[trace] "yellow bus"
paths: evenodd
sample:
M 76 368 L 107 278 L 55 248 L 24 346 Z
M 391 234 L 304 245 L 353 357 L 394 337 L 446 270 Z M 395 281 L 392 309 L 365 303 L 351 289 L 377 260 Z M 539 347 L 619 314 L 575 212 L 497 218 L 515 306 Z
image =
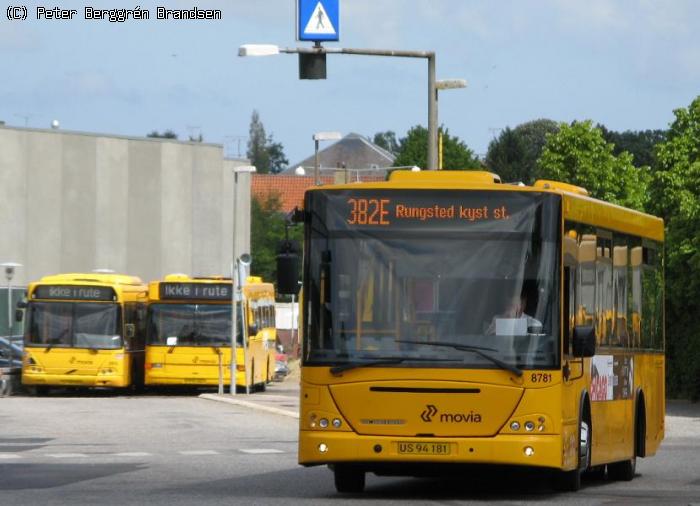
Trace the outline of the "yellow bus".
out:
M 550 474 L 557 489 L 578 490 L 584 472 L 626 480 L 634 478 L 636 458 L 654 455 L 664 435 L 663 224 L 660 219 L 589 197 L 585 189 L 553 181 L 537 181 L 532 187 L 502 184 L 495 174 L 476 171 L 394 171 L 386 182 L 314 187 L 306 192 L 303 210 L 294 215 L 305 227 L 301 321 L 302 351 L 299 461 L 303 466 L 330 465 L 338 492 L 363 491 L 367 471 L 382 475 L 418 475 L 424 472 L 462 472 L 461 464 L 496 464 L 537 467 Z M 507 303 L 520 300 L 518 313 L 508 313 Z
M 143 329 L 147 288 L 138 277 L 117 274 L 95 273 L 72 273 L 48 276 L 29 285 L 27 294 L 22 383 L 37 393 L 45 393 L 51 386 L 70 387 L 85 387 L 140 388 L 143 384 L 144 350 Z
M 275 372 L 277 335 L 276 334 L 275 309 L 275 290 L 273 284 L 264 282 L 261 277 L 249 276 L 242 289 L 244 306 L 246 310 L 251 349 L 255 349 L 255 360 L 259 367 L 265 383 L 273 382 Z
M 173 274 L 149 284 L 146 351 L 145 380 L 146 385 L 173 385 L 214 386 L 219 384 L 220 375 L 224 384 L 230 385 L 231 348 L 231 322 L 232 284 L 230 279 L 219 277 L 193 278 L 183 274 Z M 243 298 L 239 307 L 236 358 L 236 383 L 238 387 L 264 391 L 267 380 L 268 357 L 266 336 L 268 331 L 262 325 L 258 331 L 255 320 L 264 304 L 257 302 L 265 299 L 258 296 L 261 284 L 254 278 L 249 278 L 243 289 Z M 244 313 L 249 324 L 242 325 Z

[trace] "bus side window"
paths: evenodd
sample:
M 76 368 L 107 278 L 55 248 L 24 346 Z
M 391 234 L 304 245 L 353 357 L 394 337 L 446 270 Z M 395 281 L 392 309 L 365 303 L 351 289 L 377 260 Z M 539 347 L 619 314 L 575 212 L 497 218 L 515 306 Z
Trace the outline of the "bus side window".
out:
M 572 355 L 572 343 L 573 329 L 577 323 L 576 318 L 578 301 L 576 296 L 577 292 L 578 256 L 579 248 L 578 244 L 579 234 L 572 223 L 567 223 L 563 246 L 564 260 L 564 269 L 563 318 L 563 351 L 565 355 Z
M 628 281 L 627 283 L 629 249 L 627 243 L 627 237 L 615 233 L 613 240 L 613 306 L 613 335 L 612 344 L 623 347 L 629 347 L 630 341 L 628 329 L 627 307 L 628 297 L 627 291 Z
M 603 345 L 607 345 L 612 344 L 611 340 L 613 333 L 613 287 L 612 264 L 612 236 L 605 237 L 610 234 L 599 230 L 597 232 L 596 255 L 596 316 L 598 340 L 598 344 Z

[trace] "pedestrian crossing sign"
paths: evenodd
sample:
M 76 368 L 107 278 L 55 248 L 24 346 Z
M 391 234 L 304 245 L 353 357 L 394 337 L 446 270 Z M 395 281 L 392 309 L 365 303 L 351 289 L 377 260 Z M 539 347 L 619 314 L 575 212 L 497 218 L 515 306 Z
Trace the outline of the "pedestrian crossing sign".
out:
M 339 0 L 297 0 L 297 40 L 302 41 L 339 41 Z

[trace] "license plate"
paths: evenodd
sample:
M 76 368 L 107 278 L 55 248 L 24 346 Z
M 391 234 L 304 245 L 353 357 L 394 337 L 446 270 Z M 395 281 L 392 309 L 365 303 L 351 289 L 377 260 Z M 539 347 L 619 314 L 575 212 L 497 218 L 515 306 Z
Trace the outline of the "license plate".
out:
M 451 443 L 441 442 L 397 442 L 398 452 L 400 454 L 427 455 L 449 455 L 451 452 Z

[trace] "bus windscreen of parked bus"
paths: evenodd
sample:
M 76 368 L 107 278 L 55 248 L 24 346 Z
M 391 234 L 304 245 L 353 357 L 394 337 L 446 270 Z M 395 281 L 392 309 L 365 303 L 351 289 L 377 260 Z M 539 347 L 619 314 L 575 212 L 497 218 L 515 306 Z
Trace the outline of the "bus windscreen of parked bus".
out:
M 120 328 L 121 322 L 119 306 L 111 303 L 67 302 L 30 302 L 28 308 L 28 333 L 26 346 L 37 346 L 64 347 L 102 349 L 117 349 L 123 346 Z
M 155 304 L 150 307 L 147 343 L 151 345 L 194 346 L 229 346 L 231 339 L 231 307 L 226 305 L 202 304 Z M 239 322 L 241 317 L 239 308 Z M 239 337 L 241 332 L 239 327 Z
M 307 234 L 304 273 L 306 289 L 304 366 L 379 363 L 395 367 L 496 368 L 500 366 L 492 358 L 515 367 L 544 369 L 559 367 L 559 282 L 560 196 L 550 194 L 512 191 L 321 190 L 307 193 Z

